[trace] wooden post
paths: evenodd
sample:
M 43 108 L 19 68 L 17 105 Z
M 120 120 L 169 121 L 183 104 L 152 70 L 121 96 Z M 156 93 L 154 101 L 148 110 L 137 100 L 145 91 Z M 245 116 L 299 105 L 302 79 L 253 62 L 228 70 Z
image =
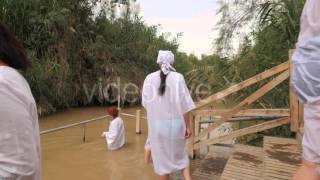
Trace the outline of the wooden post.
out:
M 194 136 L 195 128 L 195 118 L 193 114 L 194 113 L 190 113 L 189 118 L 190 124 L 190 128 L 193 132 L 192 136 L 187 140 L 188 148 L 188 153 L 190 158 L 193 159 L 195 158 L 194 144 L 194 140 L 195 134 Z
M 120 110 L 121 106 L 121 82 L 119 77 L 117 78 L 118 92 L 118 98 L 117 96 L 118 100 L 118 104 L 117 107 L 118 105 L 118 110 Z
M 206 154 L 210 152 L 210 145 L 208 145 L 206 150 Z M 212 138 L 210 136 L 211 134 L 212 133 L 208 133 L 207 136 L 206 141 Z
M 83 138 L 82 139 L 84 143 L 86 140 L 86 124 L 84 124 L 83 127 Z
M 200 120 L 201 122 L 201 117 L 198 115 L 197 114 L 194 118 L 194 136 L 198 136 L 199 132 L 200 134 L 201 127 Z M 201 150 L 199 148 L 198 150 L 194 150 L 194 155 L 195 157 L 200 155 L 201 154 Z
M 299 129 L 303 129 L 304 127 L 304 107 L 303 103 L 299 102 Z
M 301 145 L 302 143 L 302 141 L 304 129 L 304 106 L 303 104 L 299 102 L 299 116 L 298 129 L 296 134 L 296 138 Z
M 141 134 L 141 110 L 136 110 L 136 134 Z
M 290 106 L 290 119 L 291 131 L 296 132 L 298 131 L 299 127 L 299 101 L 297 97 L 292 91 L 291 87 L 289 87 Z M 289 50 L 289 54 L 290 70 L 290 82 L 291 84 L 291 80 L 293 71 L 293 67 L 292 56 L 294 52 L 294 50 Z

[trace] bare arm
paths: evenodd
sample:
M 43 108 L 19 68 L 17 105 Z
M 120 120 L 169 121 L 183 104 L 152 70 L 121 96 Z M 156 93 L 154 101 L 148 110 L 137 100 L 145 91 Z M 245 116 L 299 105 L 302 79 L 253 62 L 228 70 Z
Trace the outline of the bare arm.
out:
M 189 119 L 190 113 L 188 112 L 183 115 L 184 116 L 185 126 L 186 124 L 186 129 L 185 138 L 187 139 L 191 137 L 192 133 L 192 131 L 190 127 L 190 117 Z

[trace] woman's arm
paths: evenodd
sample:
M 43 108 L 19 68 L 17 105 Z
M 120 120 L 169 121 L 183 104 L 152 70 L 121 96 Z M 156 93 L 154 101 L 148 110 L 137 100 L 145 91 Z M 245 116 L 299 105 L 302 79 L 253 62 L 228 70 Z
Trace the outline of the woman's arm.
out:
M 190 123 L 189 112 L 186 113 L 182 116 L 184 116 L 185 126 L 186 124 L 186 129 L 185 138 L 187 139 L 191 137 L 192 133 L 192 131 L 190 127 Z

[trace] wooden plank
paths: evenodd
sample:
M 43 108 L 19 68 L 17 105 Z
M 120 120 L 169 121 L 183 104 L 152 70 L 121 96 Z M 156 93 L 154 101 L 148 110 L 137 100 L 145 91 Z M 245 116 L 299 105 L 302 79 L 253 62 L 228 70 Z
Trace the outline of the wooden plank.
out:
M 194 123 L 195 121 L 194 127 L 195 125 L 194 130 L 194 136 L 197 136 L 200 132 L 201 127 L 200 120 L 201 122 L 201 117 L 199 115 L 195 115 L 195 118 Z M 200 149 L 196 150 L 194 150 L 194 155 L 195 157 L 200 156 Z
M 291 115 L 291 131 L 296 132 L 298 132 L 297 131 L 299 127 L 299 102 L 298 98 L 293 92 L 291 88 L 289 88 L 290 107 L 291 112 L 290 117 Z M 289 60 L 290 78 L 290 82 L 291 84 L 291 79 L 293 71 L 293 65 L 292 56 L 294 52 L 294 50 L 289 50 Z
M 197 113 L 195 116 L 195 128 L 194 135 L 197 136 L 200 132 L 200 127 L 201 115 L 200 117 Z
M 231 110 L 231 111 L 226 113 L 221 119 L 217 120 L 214 124 L 210 126 L 199 134 L 199 135 L 194 138 L 195 142 L 199 141 L 200 139 L 201 138 L 205 136 L 205 135 L 218 127 L 229 119 L 231 118 L 243 108 L 246 107 L 251 104 L 262 96 L 284 81 L 289 77 L 289 71 L 287 70 L 276 77 L 268 83 L 251 95 L 244 100 Z
M 249 127 L 238 130 L 230 133 L 226 135 L 221 136 L 213 139 L 200 142 L 195 144 L 193 148 L 197 149 L 201 147 L 219 143 L 242 136 L 250 134 L 259 132 L 276 127 L 284 125 L 289 123 L 290 121 L 289 117 L 284 117 L 286 118 L 282 118 L 275 120 L 263 123 Z
M 225 168 L 222 174 L 221 179 L 226 180 L 231 180 L 235 179 L 240 180 L 260 180 L 263 175 L 263 152 L 262 148 L 255 147 L 243 145 L 236 145 L 234 149 L 234 152 L 229 159 Z
M 264 148 L 263 146 L 265 163 L 264 179 L 271 179 L 273 180 L 277 179 L 290 180 L 298 168 L 301 164 L 301 148 L 298 142 L 294 139 L 284 138 L 268 137 L 264 137 Z
M 299 102 L 299 125 L 298 123 L 299 129 L 302 128 L 303 130 L 304 126 L 304 107 L 303 103 Z
M 302 144 L 302 142 L 304 130 L 303 128 L 299 128 L 297 133 L 296 134 L 296 138 L 299 143 Z
M 187 141 L 188 147 L 188 153 L 190 158 L 193 159 L 195 158 L 194 145 L 194 137 L 195 137 L 193 133 L 192 135 Z M 193 113 L 190 113 L 189 117 L 190 125 L 191 130 L 194 132 L 195 128 L 195 117 Z
M 224 169 L 227 162 L 227 159 L 221 157 L 217 154 L 213 153 L 209 153 L 208 155 L 204 157 L 205 158 L 201 160 L 201 164 L 199 166 L 192 174 L 192 179 L 197 180 L 206 180 L 219 179 Z
M 246 117 L 255 116 L 272 117 L 276 116 L 281 117 L 285 117 L 290 116 L 290 110 L 288 109 L 244 109 L 246 110 L 241 110 L 241 111 L 234 115 L 234 117 Z M 213 117 L 218 118 L 220 117 L 227 112 L 231 110 L 229 109 L 218 109 L 214 110 L 200 110 L 194 111 L 195 114 L 200 116 L 203 117 Z
M 288 70 L 289 66 L 289 62 L 286 62 L 263 72 L 238 84 L 232 86 L 207 98 L 197 103 L 197 108 L 195 109 L 199 109 L 204 106 L 215 101 L 223 98 L 231 94 L 241 90 L 245 88 L 250 86 L 270 77 L 286 70 Z
M 136 134 L 141 134 L 141 110 L 136 110 Z
M 267 168 L 281 171 L 295 171 L 297 167 L 296 166 L 292 167 L 282 166 L 279 166 L 278 162 L 277 164 L 271 164 L 274 162 L 266 160 L 265 162 L 271 165 Z

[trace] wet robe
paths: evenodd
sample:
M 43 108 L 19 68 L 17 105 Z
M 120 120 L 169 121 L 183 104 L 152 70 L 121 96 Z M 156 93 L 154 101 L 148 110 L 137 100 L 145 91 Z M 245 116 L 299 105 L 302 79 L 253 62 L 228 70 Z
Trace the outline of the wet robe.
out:
M 301 17 L 301 28 L 297 45 L 296 46 L 296 50 L 293 56 L 293 63 L 294 67 L 293 72 L 292 83 L 293 89 L 301 101 L 305 104 L 304 109 L 304 135 L 302 145 L 303 143 L 303 156 L 305 160 L 320 164 L 320 93 L 320 19 L 320 0 L 307 0 Z
M 31 92 L 28 84 L 21 74 L 19 74 L 16 70 L 9 67 L 0 66 L 0 180 L 40 180 L 40 144 L 38 120 L 36 104 Z
M 113 120 L 112 120 L 110 124 L 109 129 L 106 133 L 105 131 L 104 134 L 107 144 L 108 149 L 111 150 L 116 150 L 121 148 L 125 143 L 125 130 L 123 120 L 119 117 L 118 117 Z
M 292 82 L 294 86 L 294 89 L 302 102 L 310 104 L 320 104 L 320 20 L 319 22 L 320 14 L 320 0 L 307 0 L 301 17 L 301 27 L 298 42 L 296 45 L 296 50 L 293 56 L 293 60 L 294 68 Z
M 166 84 L 166 90 L 163 96 L 160 96 L 158 90 L 160 83 L 160 70 L 147 76 L 144 82 L 142 94 L 142 104 L 147 111 L 148 127 L 148 139 L 146 144 L 146 148 L 151 150 L 152 159 L 155 171 L 159 175 L 166 175 L 178 170 L 181 170 L 189 166 L 189 161 L 187 152 L 185 135 L 186 129 L 185 123 L 183 115 L 196 107 L 191 97 L 183 76 L 176 72 L 171 72 L 167 75 Z

